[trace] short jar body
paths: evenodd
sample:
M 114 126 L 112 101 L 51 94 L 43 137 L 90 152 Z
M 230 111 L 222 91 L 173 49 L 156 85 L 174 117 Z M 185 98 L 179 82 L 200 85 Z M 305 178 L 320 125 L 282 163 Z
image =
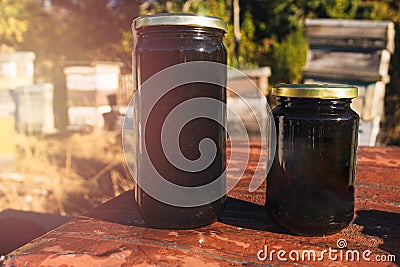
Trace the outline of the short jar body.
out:
M 170 112 L 180 104 L 191 99 L 202 97 L 210 98 L 226 103 L 226 87 L 204 83 L 192 83 L 179 86 L 170 91 L 161 85 L 150 90 L 161 90 L 165 95 L 155 104 L 147 118 L 141 111 L 143 106 L 153 105 L 155 101 L 145 90 L 139 90 L 136 94 L 136 125 L 141 124 L 138 128 L 137 142 L 141 142 L 140 147 L 144 147 L 151 161 L 149 165 L 143 160 L 144 149 L 137 150 L 135 179 L 139 181 L 135 188 L 135 198 L 140 212 L 146 222 L 152 226 L 159 228 L 179 229 L 200 227 L 215 222 L 222 212 L 226 197 L 225 195 L 211 203 L 195 207 L 182 207 L 170 205 L 155 199 L 140 187 L 140 179 L 150 179 L 149 170 L 153 168 L 165 179 L 175 184 L 190 187 L 205 185 L 224 175 L 226 164 L 225 148 L 226 144 L 226 132 L 223 125 L 206 118 L 197 118 L 187 123 L 182 129 L 179 136 L 168 136 L 162 140 L 161 136 L 163 124 Z M 224 34 L 222 30 L 211 28 L 175 25 L 169 26 L 154 26 L 137 29 L 137 41 L 134 51 L 136 81 L 138 88 L 153 75 L 171 66 L 182 63 L 194 61 L 208 61 L 226 64 L 227 57 L 225 48 L 222 41 Z M 196 172 L 188 172 L 172 165 L 163 151 L 163 143 L 167 142 L 172 143 L 178 139 L 181 152 L 188 160 L 195 160 L 200 157 L 199 146 L 200 141 L 205 138 L 210 138 L 216 146 L 216 155 L 213 162 L 206 169 Z M 219 121 L 226 122 L 226 113 L 225 106 L 221 106 L 221 109 L 213 111 L 219 117 Z M 179 116 L 175 117 L 169 117 L 169 122 L 179 127 L 181 122 Z M 225 176 L 220 188 L 222 196 L 225 191 Z M 226 68 L 225 72 L 218 73 L 226 83 Z
M 344 228 L 352 221 L 354 214 L 354 187 L 359 116 L 350 107 L 351 99 L 332 99 L 332 100 L 312 98 L 277 97 L 278 105 L 273 111 L 277 134 L 277 143 L 276 152 L 273 164 L 267 178 L 267 204 L 268 208 L 279 224 L 294 233 L 304 235 L 322 235 L 334 233 Z

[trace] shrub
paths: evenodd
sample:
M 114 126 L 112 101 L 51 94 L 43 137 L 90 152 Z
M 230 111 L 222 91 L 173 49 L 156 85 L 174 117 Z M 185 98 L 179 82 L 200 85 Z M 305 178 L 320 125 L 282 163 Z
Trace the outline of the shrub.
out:
M 275 43 L 273 50 L 273 66 L 274 79 L 276 82 L 297 83 L 301 82 L 302 76 L 302 69 L 306 61 L 308 46 L 308 44 L 304 35 L 303 29 L 301 28 L 289 34 L 283 41 L 279 43 Z

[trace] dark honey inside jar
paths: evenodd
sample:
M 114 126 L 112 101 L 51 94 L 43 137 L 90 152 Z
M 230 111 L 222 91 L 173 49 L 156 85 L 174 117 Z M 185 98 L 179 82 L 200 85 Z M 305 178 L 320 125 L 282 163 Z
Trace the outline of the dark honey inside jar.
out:
M 354 186 L 359 116 L 350 107 L 351 99 L 357 97 L 357 88 L 350 86 L 316 85 L 278 85 L 273 90 L 273 94 L 277 96 L 277 106 L 273 111 L 277 134 L 277 143 L 276 152 L 273 164 L 267 178 L 267 207 L 279 224 L 293 233 L 308 236 L 332 234 L 348 226 L 354 216 Z
M 138 135 L 138 140 L 146 150 L 151 161 L 151 165 L 142 160 L 142 152 L 138 150 L 136 162 L 137 168 L 136 179 L 152 179 L 149 175 L 149 170 L 153 168 L 168 181 L 181 186 L 192 187 L 205 185 L 215 180 L 224 173 L 226 164 L 225 148 L 226 144 L 226 132 L 223 125 L 206 118 L 197 118 L 186 124 L 178 136 L 170 136 L 163 142 L 174 142 L 179 137 L 179 149 L 188 160 L 195 160 L 200 157 L 199 144 L 205 138 L 211 139 L 216 147 L 216 155 L 211 164 L 203 170 L 196 172 L 189 172 L 178 168 L 170 163 L 163 150 L 163 144 L 161 136 L 163 124 L 169 114 L 180 104 L 195 98 L 211 98 L 226 104 L 226 87 L 213 84 L 198 82 L 181 85 L 171 90 L 161 85 L 147 90 L 158 90 L 165 93 L 153 107 L 148 117 L 140 112 L 143 107 L 153 105 L 152 93 L 143 89 L 136 94 L 137 125 L 141 125 Z M 156 73 L 177 64 L 196 61 L 207 61 L 221 63 L 226 65 L 226 50 L 222 42 L 227 26 L 221 19 L 213 17 L 184 14 L 159 14 L 139 18 L 134 21 L 133 28 L 136 38 L 133 56 L 133 70 L 136 75 L 136 84 L 138 88 Z M 226 197 L 224 196 L 211 203 L 195 207 L 180 207 L 167 204 L 154 198 L 141 188 L 139 183 L 135 188 L 135 197 L 140 212 L 147 223 L 154 227 L 179 229 L 200 227 L 215 222 L 223 209 Z M 225 107 L 212 111 L 220 116 L 219 121 L 226 121 L 226 112 Z M 226 68 L 219 73 L 215 73 L 226 83 Z M 172 123 L 176 123 L 176 127 L 180 126 L 179 116 L 170 118 Z M 225 192 L 224 182 L 218 190 Z

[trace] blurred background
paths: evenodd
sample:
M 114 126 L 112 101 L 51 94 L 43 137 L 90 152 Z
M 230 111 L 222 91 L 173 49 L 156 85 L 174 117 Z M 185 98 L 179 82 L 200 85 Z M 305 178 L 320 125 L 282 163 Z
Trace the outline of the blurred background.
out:
M 396 0 L 205 0 L 24 0 L 0 0 L 0 225 L 12 217 L 11 224 L 27 218 L 25 212 L 60 214 L 53 224 L 43 225 L 43 220 L 37 220 L 38 229 L 33 236 L 25 235 L 18 242 L 0 234 L 0 243 L 8 245 L 0 249 L 1 254 L 46 231 L 72 216 L 78 215 L 131 188 L 133 184 L 124 162 L 121 145 L 121 127 L 124 110 L 132 95 L 131 56 L 133 37 L 131 30 L 131 20 L 141 15 L 164 12 L 186 12 L 217 16 L 229 23 L 229 30 L 224 41 L 228 51 L 228 64 L 243 71 L 262 89 L 263 97 L 243 88 L 243 92 L 254 109 L 264 113 L 265 96 L 270 105 L 274 106 L 274 98 L 269 95 L 272 85 L 276 83 L 297 83 L 308 82 L 347 83 L 359 86 L 361 94 L 352 107 L 362 116 L 361 145 L 400 145 L 400 2 Z M 228 95 L 228 103 L 236 108 L 249 122 L 248 111 L 241 108 L 234 96 Z M 230 75 L 228 83 L 240 86 L 241 81 Z M 250 122 L 245 125 L 252 131 Z M 236 127 L 232 121 L 228 127 Z

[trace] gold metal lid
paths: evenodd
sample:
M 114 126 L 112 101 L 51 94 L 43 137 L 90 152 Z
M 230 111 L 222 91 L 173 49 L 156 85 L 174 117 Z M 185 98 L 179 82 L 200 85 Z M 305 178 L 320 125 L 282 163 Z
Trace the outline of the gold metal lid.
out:
M 134 20 L 131 27 L 136 29 L 145 27 L 154 26 L 172 26 L 170 25 L 184 26 L 205 27 L 218 29 L 227 32 L 228 28 L 227 24 L 221 19 L 217 17 L 201 15 L 181 13 L 162 13 L 140 17 Z
M 354 86 L 348 85 L 340 85 L 318 84 L 279 84 L 274 86 L 272 90 L 273 95 L 286 97 L 307 98 L 334 99 L 356 98 L 358 95 L 358 88 Z

